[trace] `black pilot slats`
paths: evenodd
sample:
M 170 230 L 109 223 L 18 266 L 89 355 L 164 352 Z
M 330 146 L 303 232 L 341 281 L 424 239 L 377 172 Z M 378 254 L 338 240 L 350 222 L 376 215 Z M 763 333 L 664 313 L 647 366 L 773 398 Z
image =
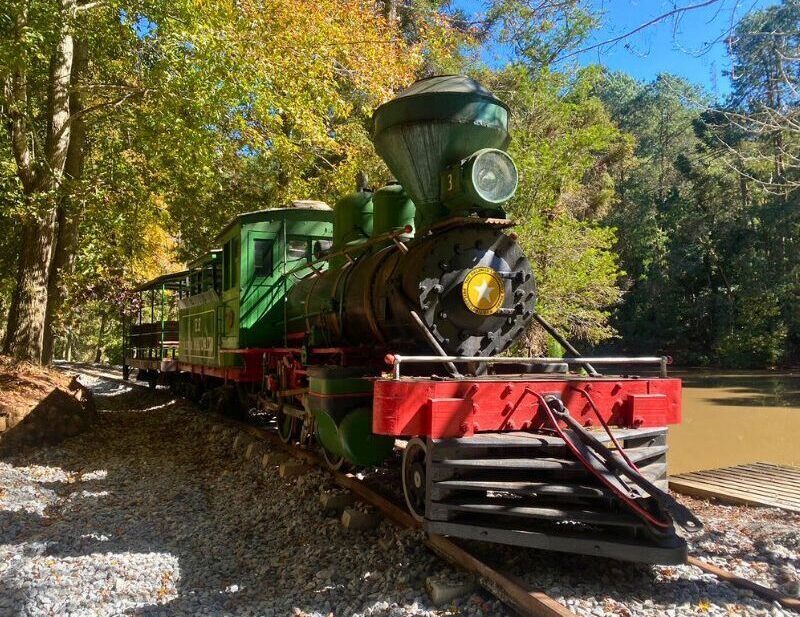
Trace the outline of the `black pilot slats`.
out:
M 570 496 L 586 498 L 594 498 L 609 497 L 609 491 L 603 487 L 574 484 L 565 484 L 523 481 L 491 481 L 469 480 L 446 480 L 434 483 L 434 491 L 460 490 L 465 491 L 477 491 L 484 492 L 489 491 L 534 496 L 553 495 Z
M 554 507 L 526 505 L 520 500 L 501 498 L 487 498 L 483 500 L 452 499 L 432 505 L 430 516 L 431 520 L 446 520 L 447 514 L 451 511 L 469 512 L 484 515 L 520 517 L 553 522 L 561 522 L 568 521 L 592 525 L 605 525 L 635 528 L 643 528 L 643 523 L 639 518 L 625 512 L 616 512 L 568 506 Z
M 426 525 L 428 532 L 551 550 L 595 554 L 613 558 L 656 563 L 682 563 L 686 556 L 686 543 L 671 532 L 656 534 L 637 516 L 623 507 L 617 498 L 577 461 L 561 438 L 550 434 L 527 432 L 478 434 L 460 439 L 430 439 L 428 443 Z M 627 455 L 647 478 L 659 486 L 666 486 L 666 428 L 613 430 Z M 597 437 L 606 443 L 611 440 L 599 431 Z

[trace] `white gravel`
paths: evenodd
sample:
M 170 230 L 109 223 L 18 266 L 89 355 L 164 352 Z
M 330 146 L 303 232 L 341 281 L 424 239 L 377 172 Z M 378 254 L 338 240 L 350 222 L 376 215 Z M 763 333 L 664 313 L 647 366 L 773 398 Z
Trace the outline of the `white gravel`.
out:
M 276 469 L 262 470 L 259 455 L 268 449 L 262 444 L 245 459 L 249 435 L 214 423 L 213 419 L 162 390 L 154 392 L 84 375 L 82 380 L 94 390 L 102 417 L 89 432 L 54 447 L 39 448 L 0 461 L 0 617 L 8 615 L 317 615 L 322 616 L 507 615 L 505 607 L 481 590 L 446 607 L 433 608 L 424 590 L 427 576 L 457 580 L 463 576 L 421 547 L 417 532 L 399 530 L 385 521 L 372 531 L 346 531 L 319 507 L 319 492 L 335 489 L 319 470 L 294 480 L 280 480 Z M 788 611 L 688 566 L 654 567 L 594 558 L 488 545 L 472 545 L 486 560 L 514 573 L 583 616 L 790 615 Z M 700 500 L 685 500 L 706 523 L 706 531 L 692 541 L 695 555 L 790 595 L 797 593 L 800 517 L 775 510 L 716 505 Z M 377 475 L 367 480 L 384 484 L 387 480 Z
M 330 487 L 324 474 L 317 471 L 295 480 L 280 480 L 276 469 L 264 472 L 255 456 L 245 461 L 243 448 L 230 452 L 238 430 L 211 431 L 213 419 L 162 390 L 152 392 L 86 376 L 81 380 L 94 390 L 101 418 L 91 430 L 56 447 L 38 448 L 0 460 L 0 615 L 266 615 L 366 615 L 399 617 L 409 615 L 505 615 L 505 607 L 482 591 L 441 609 L 432 606 L 424 590 L 425 578 L 432 575 L 462 576 L 422 547 L 415 532 L 399 530 L 386 522 L 369 531 L 348 531 L 321 510 L 318 493 Z
M 775 508 L 726 505 L 688 497 L 681 497 L 682 501 L 696 512 L 705 523 L 704 532 L 691 540 L 695 555 L 709 562 L 762 585 L 776 589 L 790 597 L 800 598 L 800 514 Z
M 680 617 L 685 615 L 716 616 L 788 616 L 794 613 L 747 590 L 743 590 L 689 565 L 671 566 L 650 566 L 590 557 L 495 547 L 485 557 L 488 562 L 507 565 L 511 571 L 568 607 L 578 615 L 596 617 L 605 615 L 662 617 Z M 797 597 L 800 547 L 800 516 L 776 509 L 716 505 L 705 501 L 678 496 L 704 523 L 704 531 L 689 538 L 690 554 L 753 581 L 780 591 L 788 597 Z M 476 551 L 482 551 L 482 546 L 474 545 Z

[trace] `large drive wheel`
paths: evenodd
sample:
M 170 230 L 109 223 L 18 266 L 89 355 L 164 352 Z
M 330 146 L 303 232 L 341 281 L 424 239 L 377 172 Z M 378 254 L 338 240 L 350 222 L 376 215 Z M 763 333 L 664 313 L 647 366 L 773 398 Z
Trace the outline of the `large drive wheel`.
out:
M 296 437 L 298 420 L 293 416 L 286 414 L 280 410 L 277 414 L 277 423 L 279 438 L 285 443 L 291 443 Z
M 402 465 L 402 480 L 403 490 L 407 506 L 412 516 L 419 521 L 424 521 L 426 498 L 426 474 L 427 446 L 421 438 L 413 438 L 408 443 L 403 454 Z
M 347 461 L 343 455 L 337 455 L 327 450 L 321 443 L 320 447 L 327 467 L 333 471 L 340 471 L 346 467 Z

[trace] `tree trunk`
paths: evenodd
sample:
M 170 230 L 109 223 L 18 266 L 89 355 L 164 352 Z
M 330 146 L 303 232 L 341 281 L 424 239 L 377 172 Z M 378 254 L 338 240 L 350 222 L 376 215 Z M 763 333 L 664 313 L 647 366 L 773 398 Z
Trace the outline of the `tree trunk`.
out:
M 12 300 L 9 316 L 9 324 L 6 336 L 4 351 L 18 359 L 40 363 L 44 336 L 44 325 L 47 302 L 47 286 L 50 262 L 52 254 L 56 209 L 50 209 L 42 219 L 30 221 L 23 228 L 19 262 L 17 284 Z
M 72 362 L 73 354 L 73 334 L 71 330 L 68 330 L 66 336 L 66 348 L 65 355 L 67 362 Z
M 21 68 L 5 86 L 14 106 L 10 130 L 18 174 L 25 190 L 31 212 L 23 227 L 16 286 L 14 290 L 4 351 L 18 359 L 41 363 L 43 353 L 49 282 L 58 214 L 57 204 L 48 196 L 59 189 L 70 142 L 69 90 L 73 60 L 73 38 L 70 30 L 75 7 L 75 0 L 61 0 L 62 24 L 59 38 L 52 56 L 48 96 L 47 134 L 44 155 L 45 159 L 37 169 L 28 147 L 27 102 L 27 76 Z M 28 16 L 23 12 L 16 17 L 14 36 L 20 36 Z
M 78 87 L 88 67 L 88 43 L 84 40 L 76 39 L 74 45 L 74 56 L 71 79 L 72 90 L 70 96 L 71 134 L 64 167 L 65 185 L 57 215 L 57 233 L 54 252 L 49 274 L 47 304 L 45 319 L 45 332 L 42 359 L 43 364 L 49 364 L 52 359 L 55 334 L 53 327 L 55 318 L 61 309 L 66 291 L 63 280 L 72 270 L 78 239 L 78 227 L 80 220 L 80 213 L 75 209 L 71 197 L 74 188 L 82 177 L 86 151 L 86 140 L 87 128 L 84 118 L 80 113 L 85 108 Z
M 95 364 L 100 363 L 102 357 L 102 353 L 104 349 L 104 345 L 105 331 L 107 323 L 107 317 L 106 313 L 102 313 L 95 351 L 94 362 Z

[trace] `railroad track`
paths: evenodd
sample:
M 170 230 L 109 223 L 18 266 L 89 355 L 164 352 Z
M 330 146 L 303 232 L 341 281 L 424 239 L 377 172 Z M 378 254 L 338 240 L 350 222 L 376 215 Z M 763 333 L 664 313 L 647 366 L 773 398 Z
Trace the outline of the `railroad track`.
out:
M 458 568 L 476 576 L 481 585 L 489 592 L 524 616 L 541 617 L 574 617 L 575 613 L 539 589 L 530 588 L 514 575 L 497 570 L 471 553 L 465 548 L 443 536 L 429 535 L 426 539 L 426 545 L 438 555 Z M 350 491 L 364 502 L 376 508 L 385 517 L 401 527 L 420 528 L 420 523 L 411 517 L 404 507 L 372 489 L 364 482 L 353 476 L 330 470 L 317 452 L 299 445 L 283 443 L 275 431 L 245 422 L 218 415 L 219 420 L 288 453 L 294 457 L 327 472 L 337 485 Z M 759 584 L 690 555 L 687 563 L 734 586 L 751 591 L 765 599 L 800 613 L 800 599 L 788 597 L 776 590 Z M 93 376 L 143 388 L 147 386 L 131 381 L 126 382 L 118 375 L 90 366 L 63 363 L 61 367 Z
M 563 617 L 574 616 L 573 612 L 543 592 L 526 588 L 513 577 L 496 570 L 451 540 L 437 535 L 429 535 L 426 539 L 426 546 L 456 567 L 475 575 L 482 586 L 488 591 L 523 615 L 537 617 Z M 376 508 L 387 518 L 399 526 L 409 528 L 419 528 L 420 524 L 403 507 L 371 489 L 366 483 L 353 476 L 330 470 L 325 466 L 320 455 L 308 448 L 293 444 L 285 444 L 273 431 L 219 416 L 224 421 L 255 437 L 282 449 L 293 456 L 328 472 L 336 484 L 350 491 L 364 502 Z

